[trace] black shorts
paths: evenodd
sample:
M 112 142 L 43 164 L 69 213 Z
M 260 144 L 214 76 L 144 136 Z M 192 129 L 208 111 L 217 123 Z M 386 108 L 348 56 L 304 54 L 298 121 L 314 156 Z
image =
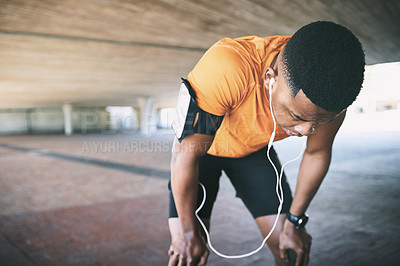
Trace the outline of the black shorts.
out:
M 201 157 L 199 161 L 199 180 L 206 188 L 207 195 L 205 204 L 198 214 L 203 218 L 210 218 L 213 206 L 216 199 L 219 188 L 219 180 L 221 175 L 221 171 L 224 170 L 230 180 L 236 191 L 236 196 L 242 200 L 254 218 L 269 215 L 276 214 L 278 209 L 279 203 L 276 193 L 276 175 L 272 166 L 266 156 L 267 147 L 242 158 L 232 158 L 218 157 L 207 154 Z M 282 185 L 284 196 L 284 201 L 282 209 L 282 213 L 288 212 L 292 202 L 292 194 L 284 174 L 282 180 Z M 170 183 L 168 185 L 170 191 L 169 218 L 178 217 L 174 201 Z M 271 147 L 270 155 L 279 172 L 281 167 L 276 153 Z M 198 207 L 203 199 L 202 189 L 199 185 L 198 200 Z

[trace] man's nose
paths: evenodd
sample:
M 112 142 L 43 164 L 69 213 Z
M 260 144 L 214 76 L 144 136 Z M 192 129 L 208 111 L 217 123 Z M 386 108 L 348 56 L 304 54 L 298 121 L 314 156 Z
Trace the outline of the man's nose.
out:
M 312 122 L 305 122 L 301 124 L 294 127 L 296 131 L 300 133 L 300 134 L 304 136 L 308 136 L 312 134 L 314 131 L 316 124 Z

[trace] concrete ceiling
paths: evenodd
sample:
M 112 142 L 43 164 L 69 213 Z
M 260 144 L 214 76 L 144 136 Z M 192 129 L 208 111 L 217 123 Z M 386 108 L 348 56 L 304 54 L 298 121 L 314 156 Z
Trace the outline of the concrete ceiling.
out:
M 251 0 L 247 1 L 229 0 L 104 0 L 100 1 L 80 0 L 61 1 L 51 0 L 0 0 L 0 93 L 1 97 L 0 108 L 43 106 L 54 106 L 66 103 L 82 106 L 126 105 L 135 106 L 139 97 L 153 97 L 158 107 L 174 106 L 181 75 L 185 77 L 208 47 L 220 38 L 250 35 L 291 35 L 301 26 L 315 20 L 331 20 L 349 27 L 360 39 L 364 46 L 368 64 L 400 61 L 400 1 L 375 1 L 369 0 L 349 1 L 343 0 L 329 1 Z

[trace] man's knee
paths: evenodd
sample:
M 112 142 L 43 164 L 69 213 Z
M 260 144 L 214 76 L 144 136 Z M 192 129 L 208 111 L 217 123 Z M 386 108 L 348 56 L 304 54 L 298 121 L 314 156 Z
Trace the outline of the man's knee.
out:
M 256 218 L 256 222 L 264 238 L 269 234 L 271 235 L 270 236 L 266 242 L 268 246 L 275 258 L 277 265 L 284 265 L 282 259 L 280 259 L 279 240 L 280 232 L 281 232 L 283 228 L 283 224 L 285 220 L 285 215 L 281 214 L 279 217 L 276 225 L 273 232 L 270 234 L 270 232 L 273 227 L 274 224 L 276 219 L 276 215 L 272 215 L 264 216 Z

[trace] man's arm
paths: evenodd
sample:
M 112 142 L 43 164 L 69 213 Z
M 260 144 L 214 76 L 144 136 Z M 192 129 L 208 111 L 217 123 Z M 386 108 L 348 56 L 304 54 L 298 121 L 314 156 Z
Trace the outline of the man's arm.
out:
M 198 162 L 200 157 L 205 154 L 211 145 L 214 136 L 198 134 L 193 134 L 188 136 L 179 143 L 175 138 L 171 163 L 171 185 L 180 223 L 180 231 L 177 238 L 173 242 L 170 249 L 171 250 L 169 265 L 175 265 L 179 263 L 190 265 L 204 264 L 208 256 L 208 251 L 205 243 L 201 235 L 195 215 L 195 211 L 197 203 L 198 179 Z
M 297 182 L 296 188 L 292 204 L 290 208 L 290 213 L 297 216 L 304 214 L 313 198 L 318 190 L 329 168 L 331 157 L 332 145 L 335 137 L 345 117 L 345 111 L 334 120 L 326 124 L 322 124 L 317 127 L 315 133 L 309 136 L 307 140 L 307 147 L 304 153 L 300 167 Z M 297 260 L 296 265 L 306 265 L 308 261 L 309 250 L 311 242 L 311 238 L 305 232 L 305 230 L 296 230 L 293 224 L 286 220 L 280 238 L 280 243 L 281 257 L 286 259 L 286 249 L 293 249 L 297 254 Z
M 345 111 L 336 118 L 336 119 L 329 123 L 319 125 L 316 130 L 315 134 L 310 135 L 307 140 L 307 147 L 304 153 L 302 161 L 300 166 L 296 188 L 293 201 L 290 210 L 291 213 L 297 216 L 304 214 L 314 196 L 323 180 L 329 168 L 331 157 L 332 145 L 337 132 L 339 129 L 345 117 Z

